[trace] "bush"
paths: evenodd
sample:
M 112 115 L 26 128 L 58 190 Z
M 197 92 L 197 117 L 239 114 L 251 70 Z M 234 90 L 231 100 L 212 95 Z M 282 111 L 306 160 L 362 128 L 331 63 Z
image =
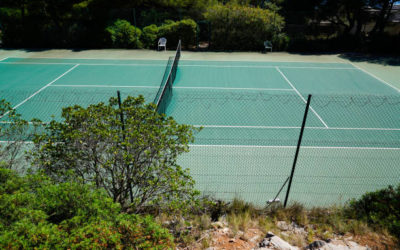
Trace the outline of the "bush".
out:
M 36 248 L 59 249 L 85 249 L 89 248 L 104 249 L 119 249 L 123 248 L 134 249 L 158 248 L 163 249 L 173 247 L 173 239 L 166 229 L 157 224 L 152 217 L 145 217 L 138 215 L 130 215 L 121 213 L 119 204 L 113 202 L 103 191 L 95 189 L 90 185 L 71 182 L 59 184 L 53 184 L 46 176 L 38 174 L 21 177 L 14 172 L 10 170 L 0 168 L 0 225 L 0 249 L 29 249 Z
M 143 28 L 143 30 L 142 41 L 145 48 L 153 48 L 157 47 L 158 36 L 159 28 L 154 24 L 153 24 Z
M 47 126 L 45 133 L 36 136 L 34 147 L 31 151 L 33 159 L 32 163 L 39 169 L 43 170 L 54 181 L 62 183 L 79 178 L 85 183 L 95 183 L 97 188 L 104 188 L 114 201 L 120 203 L 124 211 L 139 213 L 152 209 L 180 213 L 188 210 L 192 205 L 196 205 L 198 191 L 194 189 L 194 180 L 189 174 L 189 169 L 183 169 L 176 160 L 179 155 L 189 150 L 188 143 L 193 142 L 194 138 L 193 133 L 199 130 L 191 126 L 177 123 L 173 118 L 157 113 L 154 104 L 146 104 L 142 95 L 136 98 L 129 96 L 122 102 L 120 110 L 117 98 L 110 98 L 109 103 L 92 104 L 87 107 L 75 106 L 64 108 L 62 112 L 63 121 L 52 120 Z M 124 115 L 124 125 L 120 119 L 121 111 Z
M 347 211 L 352 217 L 363 220 L 372 226 L 380 226 L 386 228 L 398 238 L 400 239 L 400 183 L 396 188 L 390 187 L 383 189 L 377 191 L 364 194 L 360 199 L 356 200 L 352 200 L 349 204 Z
M 118 19 L 112 25 L 107 27 L 106 30 L 109 36 L 109 42 L 110 40 L 112 46 L 118 48 L 142 48 L 142 44 L 140 40 L 140 39 L 142 32 L 139 28 L 137 28 L 132 25 L 127 21 Z
M 279 44 L 274 44 L 274 47 L 285 48 L 288 41 L 287 37 L 282 32 L 284 25 L 284 18 L 278 14 L 274 13 L 269 10 L 244 6 L 233 4 L 227 5 L 216 5 L 208 10 L 205 15 L 206 19 L 211 23 L 211 48 L 219 50 L 263 50 L 263 42 L 267 39 Z
M 179 39 L 182 41 L 182 46 L 186 48 L 196 46 L 196 37 L 197 25 L 195 21 L 191 19 L 185 19 L 180 21 L 176 22 L 169 20 L 166 21 L 163 25 L 159 27 L 159 37 L 163 37 L 167 38 L 167 44 L 168 48 L 175 49 L 178 43 Z

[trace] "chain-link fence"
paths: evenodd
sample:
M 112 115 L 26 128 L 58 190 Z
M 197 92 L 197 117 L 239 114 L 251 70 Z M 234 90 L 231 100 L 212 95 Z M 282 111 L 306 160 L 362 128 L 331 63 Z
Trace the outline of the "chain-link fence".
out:
M 179 163 L 185 168 L 189 168 L 198 188 L 206 195 L 212 195 L 219 199 L 231 200 L 236 197 L 261 205 L 275 197 L 282 186 L 286 183 L 278 198 L 283 202 L 287 189 L 287 180 L 291 172 L 306 105 L 305 98 L 291 92 L 278 90 L 274 91 L 219 90 L 180 88 L 174 88 L 171 102 L 167 109 L 167 114 L 173 116 L 178 122 L 204 127 L 195 137 L 196 139 L 189 152 L 180 156 Z M 400 183 L 400 96 L 336 96 L 313 95 L 295 170 L 289 198 L 289 202 L 297 201 L 309 206 L 341 204 L 366 192 Z M 36 117 L 48 122 L 53 114 L 59 120 L 62 107 L 78 104 L 84 106 L 101 101 L 105 102 L 112 96 L 116 97 L 116 89 L 74 90 L 57 87 L 42 92 L 17 109 L 26 120 Z M 122 96 L 143 94 L 147 100 L 153 100 L 158 88 L 133 90 L 121 89 Z M 20 91 L 2 93 L 1 98 L 21 96 L 26 99 L 29 95 Z M 1 126 L 7 126 L 6 120 L 0 119 Z M 13 140 L 10 138 L 2 138 L 2 141 Z
M 274 198 L 291 173 L 304 112 L 306 106 L 305 99 L 297 95 L 262 93 L 236 93 L 224 95 L 224 99 L 217 95 L 181 95 L 177 94 L 170 108 L 171 113 L 181 122 L 203 125 L 203 129 L 196 137 L 196 144 L 192 145 L 191 151 L 180 158 L 180 164 L 189 168 L 197 183 L 198 188 L 206 194 L 229 200 L 237 197 L 262 205 Z M 352 198 L 360 197 L 363 193 L 392 185 L 400 184 L 400 96 L 331 96 L 315 95 L 311 100 L 311 104 L 294 174 L 289 201 L 297 201 L 310 206 L 322 206 L 343 203 Z M 278 198 L 283 202 L 287 189 L 287 182 Z

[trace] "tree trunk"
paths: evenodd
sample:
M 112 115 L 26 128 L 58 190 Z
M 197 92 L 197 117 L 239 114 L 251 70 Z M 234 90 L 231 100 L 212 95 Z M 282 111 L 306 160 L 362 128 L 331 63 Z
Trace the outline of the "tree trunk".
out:
M 393 9 L 394 1 L 392 0 L 385 0 L 383 4 L 380 12 L 378 16 L 377 20 L 373 29 L 371 32 L 372 35 L 378 34 L 382 34 L 389 18 L 391 13 L 392 7 Z

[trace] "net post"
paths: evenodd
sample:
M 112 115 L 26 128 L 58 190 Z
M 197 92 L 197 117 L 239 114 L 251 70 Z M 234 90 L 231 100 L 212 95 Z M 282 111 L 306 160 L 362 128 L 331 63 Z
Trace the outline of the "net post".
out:
M 303 135 L 304 130 L 308 114 L 308 112 L 312 95 L 310 94 L 309 93 L 308 97 L 305 111 L 299 137 L 297 146 L 294 159 L 292 168 L 291 173 L 289 179 L 288 189 L 287 190 L 284 203 L 284 208 L 286 208 L 289 195 L 293 178 L 296 165 L 299 152 Z

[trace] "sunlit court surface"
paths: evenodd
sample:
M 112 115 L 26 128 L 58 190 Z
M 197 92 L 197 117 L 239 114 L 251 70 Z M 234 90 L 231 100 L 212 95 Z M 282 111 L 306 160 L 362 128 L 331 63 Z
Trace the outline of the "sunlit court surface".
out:
M 195 135 L 195 142 L 191 145 L 190 152 L 183 155 L 178 159 L 183 168 L 188 168 L 196 181 L 197 188 L 206 194 L 226 199 L 237 197 L 260 204 L 274 197 L 290 174 L 308 95 L 312 94 L 311 103 L 293 182 L 290 199 L 311 205 L 327 205 L 338 204 L 359 196 L 366 192 L 398 184 L 400 177 L 400 91 L 397 87 L 353 63 L 325 62 L 284 62 L 237 60 L 185 60 L 184 51 L 178 66 L 171 97 L 165 111 L 168 116 L 172 116 L 180 123 L 190 124 L 203 129 Z M 100 102 L 106 102 L 120 91 L 123 97 L 143 95 L 147 102 L 153 102 L 160 87 L 168 60 L 124 59 L 76 59 L 7 57 L 0 60 L 0 94 L 27 120 L 37 118 L 45 122 L 61 119 L 61 108 L 76 104 L 86 106 Z M 278 198 L 284 199 L 286 186 Z M 8 123 L 3 117 L 0 122 Z

